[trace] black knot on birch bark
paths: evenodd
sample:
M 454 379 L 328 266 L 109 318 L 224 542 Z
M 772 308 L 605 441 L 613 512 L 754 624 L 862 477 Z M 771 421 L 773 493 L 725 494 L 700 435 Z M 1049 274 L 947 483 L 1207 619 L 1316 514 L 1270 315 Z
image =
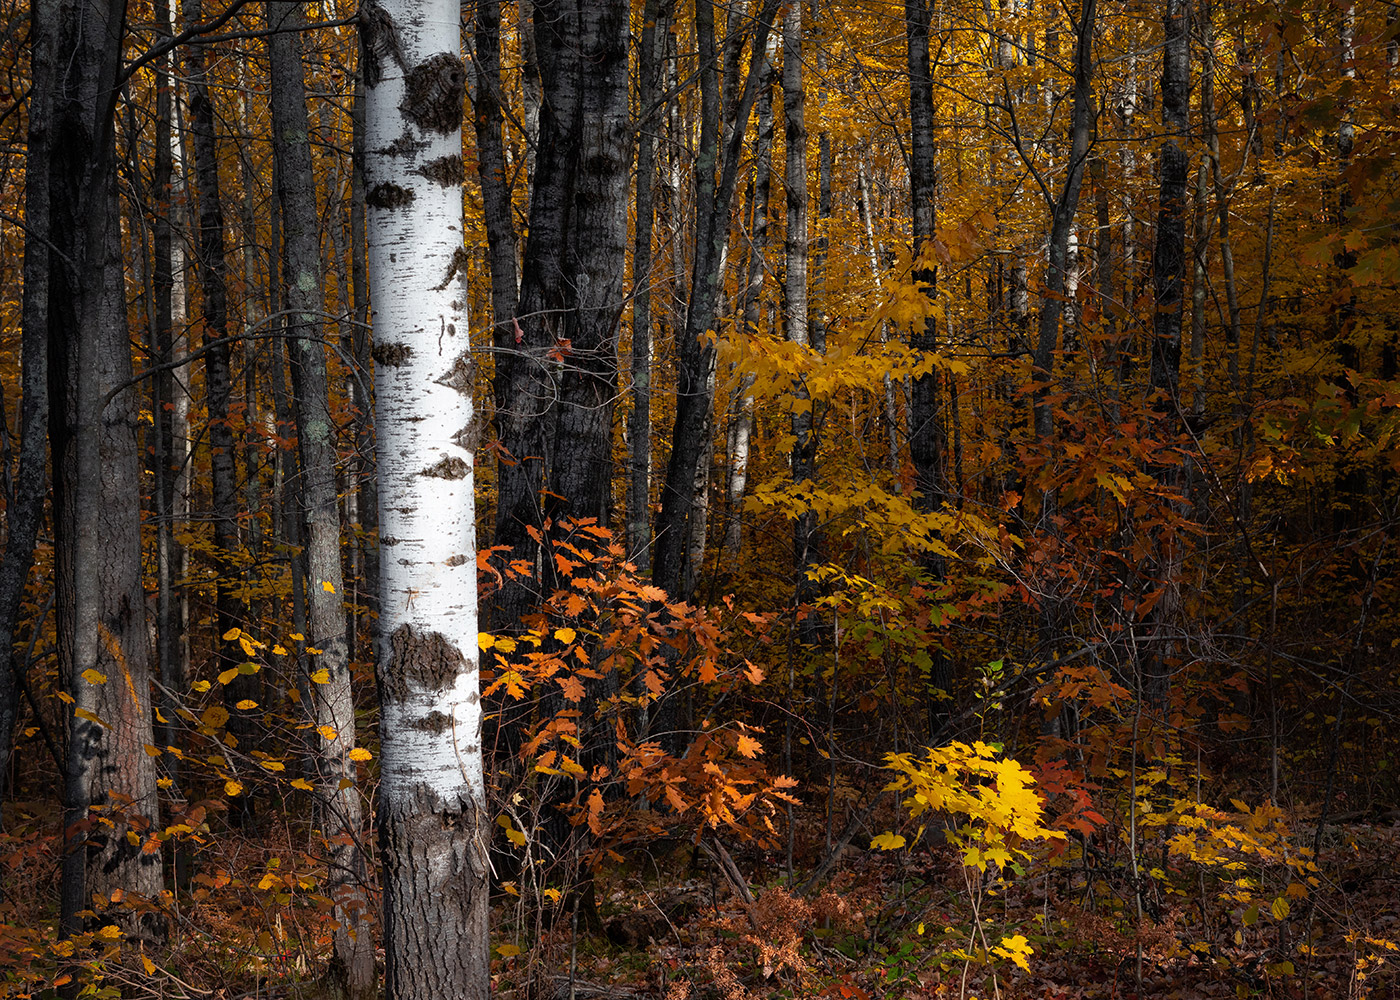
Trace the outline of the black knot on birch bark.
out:
M 392 343 L 375 344 L 371 350 L 371 356 L 376 363 L 391 367 L 400 367 L 404 365 L 412 354 L 412 348 L 404 343 L 396 342 Z
M 469 353 L 464 351 L 455 358 L 450 369 L 436 383 L 452 389 L 461 394 L 469 396 L 472 391 L 475 372 L 475 363 Z
M 445 636 L 435 632 L 422 633 L 405 623 L 394 631 L 390 640 L 390 654 L 380 671 L 380 685 L 385 694 L 396 701 L 404 701 L 408 696 L 412 684 L 425 691 L 440 692 L 452 686 L 468 664 L 461 653 Z
M 403 114 L 422 130 L 449 134 L 459 129 L 462 121 L 466 79 L 465 69 L 460 58 L 445 52 L 439 52 L 409 69 L 405 78 L 406 95 L 400 107 Z
M 398 37 L 397 27 L 391 16 L 380 6 L 371 2 L 361 13 L 360 28 L 364 51 L 364 74 L 366 86 L 373 87 L 380 83 L 389 62 L 397 64 L 401 69 L 406 67 Z
M 476 410 L 467 425 L 453 435 L 453 442 L 465 450 L 475 454 L 489 422 L 483 410 Z
M 415 169 L 414 173 L 424 177 L 444 188 L 449 187 L 459 186 L 464 182 L 464 171 L 463 162 L 460 155 L 450 155 L 431 160 Z
M 387 210 L 402 208 L 412 203 L 415 198 L 414 192 L 410 190 L 389 182 L 382 182 L 371 189 L 366 196 L 366 203 L 374 207 Z
M 461 457 L 449 456 L 442 459 L 438 462 L 424 470 L 423 474 L 432 477 L 453 480 L 466 478 L 470 471 L 469 465 Z

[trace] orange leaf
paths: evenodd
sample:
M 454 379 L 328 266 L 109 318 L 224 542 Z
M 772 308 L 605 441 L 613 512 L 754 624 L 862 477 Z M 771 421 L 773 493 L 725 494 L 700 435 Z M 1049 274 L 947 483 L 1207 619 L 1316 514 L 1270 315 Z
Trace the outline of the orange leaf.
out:
M 746 735 L 739 735 L 736 748 L 741 755 L 752 759 L 762 752 L 762 746 L 760 742 Z
M 569 675 L 555 678 L 561 687 L 565 698 L 572 702 L 579 702 L 584 698 L 585 692 L 584 687 L 577 677 Z

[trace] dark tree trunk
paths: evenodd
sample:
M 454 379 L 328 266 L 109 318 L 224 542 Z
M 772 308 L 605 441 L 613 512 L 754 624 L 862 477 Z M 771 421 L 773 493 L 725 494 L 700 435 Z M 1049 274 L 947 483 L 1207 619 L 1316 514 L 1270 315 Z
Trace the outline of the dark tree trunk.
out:
M 683 327 L 677 331 L 677 398 L 671 450 L 656 523 L 653 580 L 675 600 L 687 599 L 683 584 L 688 522 L 694 506 L 696 474 L 710 425 L 715 350 L 706 337 L 716 326 L 724 256 L 747 123 L 757 95 L 765 47 L 780 0 L 764 0 L 756 19 L 751 59 L 727 145 L 720 149 L 720 102 L 713 1 L 696 0 L 696 26 L 700 58 L 701 122 L 696 166 L 695 217 L 696 240 L 688 308 Z
M 930 48 L 931 9 L 929 0 L 906 0 L 907 61 L 910 83 L 910 177 L 915 281 L 920 283 L 931 303 L 936 299 L 938 274 L 932 258 L 936 223 L 936 200 L 938 184 Z M 936 368 L 913 379 L 908 406 L 909 450 L 914 472 L 915 502 L 921 513 L 932 513 L 940 509 L 947 498 L 946 445 L 939 374 Z M 932 664 L 925 694 L 931 734 L 936 735 L 946 725 L 947 713 L 945 696 L 951 685 L 951 664 L 942 649 L 931 650 Z M 911 348 L 932 354 L 939 348 L 936 321 L 931 314 L 924 324 L 916 324 L 910 338 Z M 945 560 L 933 551 L 921 555 L 922 567 L 937 582 L 947 575 Z
M 361 919 L 367 903 L 362 890 L 366 866 L 359 846 L 362 833 L 361 805 L 350 754 L 355 745 L 354 703 L 348 658 L 340 546 L 340 525 L 336 477 L 337 431 L 330 407 L 326 360 L 319 317 L 322 307 L 315 179 L 312 164 L 300 35 L 305 23 L 300 0 L 267 4 L 273 146 L 283 227 L 282 274 L 298 445 L 301 461 L 300 504 L 305 520 L 310 645 L 322 651 L 302 659 L 309 675 L 302 682 L 303 705 L 315 733 L 315 791 L 319 825 L 328 845 L 330 876 L 325 889 L 336 905 L 334 940 L 336 973 L 351 999 L 371 997 L 375 994 L 374 955 L 368 925 Z
M 220 194 L 215 111 L 206 77 L 205 46 L 192 43 L 185 53 L 185 72 L 190 90 L 191 131 L 195 165 L 198 211 L 198 238 L 195 243 L 201 288 L 206 352 L 204 356 L 207 403 L 216 581 L 215 640 L 220 651 L 221 669 L 228 669 L 243 659 L 238 642 L 222 638 L 245 623 L 238 597 L 238 504 L 233 433 L 229 422 L 232 382 L 228 337 L 227 286 L 223 212 Z M 245 745 L 254 733 L 250 714 L 235 707 L 239 701 L 258 700 L 260 684 L 255 674 L 240 674 L 222 690 L 230 716 L 229 731 Z M 183 0 L 182 14 L 187 26 L 199 23 L 203 17 L 203 0 Z M 231 815 L 235 822 L 251 816 L 251 793 Z
M 54 59 L 52 5 L 37 1 L 31 9 L 30 62 L 31 70 L 26 161 L 24 274 L 21 351 L 20 458 L 11 501 L 6 511 L 7 535 L 0 567 L 0 830 L 3 826 L 3 803 L 11 791 L 7 786 L 19 694 L 18 673 L 27 667 L 15 661 L 15 636 L 47 493 L 48 356 L 49 316 L 48 290 L 50 262 L 49 147 L 53 137 Z
M 493 328 L 492 336 L 498 359 L 515 348 L 512 320 L 516 313 L 518 287 L 516 231 L 512 217 L 512 194 L 507 178 L 503 133 L 504 122 L 501 88 L 500 0 L 485 0 L 477 6 L 473 25 L 475 78 L 475 88 L 472 95 L 473 117 L 477 148 L 478 175 L 483 201 L 483 216 L 488 244 Z M 505 384 L 498 378 L 496 405 L 498 410 L 508 407 L 510 402 L 499 395 Z
M 628 557 L 641 573 L 651 568 L 650 499 L 652 467 L 651 394 L 652 338 L 652 247 L 655 217 L 653 191 L 656 169 L 656 132 L 664 110 L 659 101 L 662 62 L 657 23 L 662 15 L 662 0 L 646 0 L 637 69 L 639 114 L 637 143 L 635 228 L 633 257 L 632 336 L 630 366 L 632 407 L 628 420 L 628 486 L 626 520 L 626 542 Z
M 140 411 L 133 386 L 121 244 L 113 116 L 124 26 L 122 4 L 62 2 L 45 6 L 39 17 L 55 16 L 56 65 L 67 68 L 61 80 L 55 77 L 49 169 L 51 255 L 48 290 L 50 433 L 55 479 L 54 515 L 60 673 L 72 703 L 65 784 L 65 825 L 60 928 L 65 935 L 79 930 L 93 893 L 108 897 L 114 889 L 154 898 L 161 886 L 160 850 L 147 850 L 144 832 L 157 818 L 155 765 L 143 747 L 152 743 L 149 673 L 150 655 L 141 572 L 140 467 L 136 432 Z M 104 823 L 90 823 L 91 806 L 105 806 Z

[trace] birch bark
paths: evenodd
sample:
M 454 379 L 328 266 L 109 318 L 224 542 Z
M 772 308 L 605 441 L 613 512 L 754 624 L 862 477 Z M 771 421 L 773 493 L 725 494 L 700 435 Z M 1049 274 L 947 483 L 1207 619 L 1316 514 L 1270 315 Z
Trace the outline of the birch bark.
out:
M 465 311 L 461 129 L 466 74 L 460 55 L 458 6 L 443 0 L 392 0 L 367 6 L 363 20 L 369 269 L 374 321 L 381 547 L 379 682 L 382 744 L 378 816 L 383 869 L 386 997 L 485 1000 L 489 993 L 488 876 L 478 674 L 473 468 L 478 425 L 473 421 L 472 370 Z

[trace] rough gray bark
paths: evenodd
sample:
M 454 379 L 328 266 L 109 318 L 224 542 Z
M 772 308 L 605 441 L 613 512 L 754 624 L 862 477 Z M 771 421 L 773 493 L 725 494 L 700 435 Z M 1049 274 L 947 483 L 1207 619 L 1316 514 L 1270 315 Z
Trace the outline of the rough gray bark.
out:
M 51 253 L 48 292 L 50 435 L 54 469 L 54 515 L 60 674 L 72 699 L 66 772 L 60 927 L 65 936 L 80 929 L 93 892 L 107 897 L 116 887 L 138 896 L 155 897 L 161 885 L 160 851 L 145 849 L 144 831 L 157 817 L 155 764 L 143 748 L 152 743 L 149 673 L 150 650 L 141 573 L 140 466 L 136 432 L 140 408 L 132 386 L 112 108 L 123 34 L 122 5 L 64 0 L 44 7 L 40 17 L 54 16 L 55 65 L 70 68 L 60 79 L 55 73 L 49 171 Z M 110 825 L 92 820 L 90 808 L 99 806 Z
M 473 119 L 477 151 L 478 177 L 482 195 L 491 282 L 492 336 L 498 358 L 514 349 L 513 318 L 516 312 L 518 291 L 517 240 L 512 214 L 512 197 L 507 175 L 503 136 L 504 116 L 502 107 L 500 0 L 485 0 L 477 6 L 473 25 L 475 84 L 472 94 Z M 497 395 L 497 410 L 507 406 L 510 402 Z
M 47 489 L 48 358 L 49 314 L 48 291 L 50 261 L 49 154 L 53 123 L 54 65 L 52 3 L 36 2 L 30 12 L 30 88 L 26 156 L 24 277 L 21 346 L 20 455 L 12 499 L 5 512 L 7 531 L 3 556 L 0 560 L 0 824 L 1 828 L 18 706 L 19 687 L 17 673 L 27 665 L 16 662 L 14 645 L 23 595 L 33 562 L 34 547 L 43 518 Z
M 593 517 L 606 524 L 609 503 L 612 409 L 617 383 L 617 335 L 624 299 L 630 123 L 627 78 L 627 5 L 619 1 L 548 0 L 534 4 L 534 35 L 544 92 L 522 286 L 511 342 L 497 360 L 498 436 L 512 461 L 500 467 L 495 544 L 511 546 L 511 557 L 535 563 L 537 555 L 531 529 L 539 530 L 546 518 Z M 505 586 L 494 595 L 491 626 L 501 630 L 515 628 L 537 598 L 532 584 L 521 582 Z
M 233 666 L 244 658 L 236 642 L 221 639 L 233 629 L 246 624 L 237 594 L 238 504 L 233 434 L 229 421 L 232 385 L 228 331 L 227 278 L 223 211 L 220 192 L 215 110 L 208 87 L 205 45 L 194 43 L 186 49 L 184 70 L 188 83 L 198 208 L 198 236 L 195 246 L 201 288 L 206 352 L 204 356 L 216 580 L 215 640 L 219 645 L 222 670 Z M 230 716 L 229 731 L 245 745 L 254 733 L 248 713 L 235 707 L 242 700 L 258 700 L 260 685 L 256 674 L 241 674 L 222 690 Z M 188 26 L 203 20 L 203 0 L 182 0 L 182 17 Z M 252 794 L 248 794 L 231 816 L 236 822 L 251 815 Z
M 1189 50 L 1190 22 L 1188 0 L 1167 0 L 1163 15 L 1165 42 L 1163 51 L 1162 106 L 1163 129 L 1167 137 L 1161 152 L 1159 204 L 1153 260 L 1153 278 L 1156 306 L 1154 315 L 1150 373 L 1152 389 L 1167 396 L 1163 412 L 1172 412 L 1176 402 L 1180 368 L 1185 252 L 1185 207 L 1189 154 L 1183 145 L 1188 135 L 1189 96 L 1191 87 Z
M 320 314 L 322 310 L 316 192 L 311 153 L 300 37 L 305 22 L 300 0 L 276 0 L 266 5 L 274 157 L 283 224 L 282 279 L 301 469 L 300 498 L 306 533 L 309 644 L 322 652 L 304 657 L 303 706 L 315 735 L 314 782 L 318 821 L 329 852 L 327 894 L 333 899 L 335 972 L 351 999 L 375 995 L 374 953 L 364 912 L 364 859 L 358 842 L 362 832 L 362 810 L 350 753 L 355 747 L 354 703 L 348 657 L 340 545 L 340 524 L 336 476 L 337 450 L 336 426 L 331 412 Z
M 929 0 L 905 0 L 908 73 L 910 82 L 910 176 L 914 271 L 913 276 L 931 300 L 936 296 L 938 275 L 932 259 L 936 224 L 936 199 L 939 180 L 935 146 L 930 45 L 931 11 Z M 908 402 L 909 452 L 914 471 L 915 502 L 919 510 L 929 514 L 941 508 L 947 497 L 946 444 L 939 373 L 935 369 L 912 380 Z M 942 650 L 933 650 L 926 700 L 930 732 L 936 736 L 944 727 L 947 715 L 944 694 L 951 686 L 951 663 Z M 924 324 L 916 324 L 909 339 L 912 349 L 933 353 L 939 348 L 936 321 L 931 314 Z M 929 552 L 921 556 L 922 567 L 936 581 L 946 576 L 946 564 L 938 554 Z

